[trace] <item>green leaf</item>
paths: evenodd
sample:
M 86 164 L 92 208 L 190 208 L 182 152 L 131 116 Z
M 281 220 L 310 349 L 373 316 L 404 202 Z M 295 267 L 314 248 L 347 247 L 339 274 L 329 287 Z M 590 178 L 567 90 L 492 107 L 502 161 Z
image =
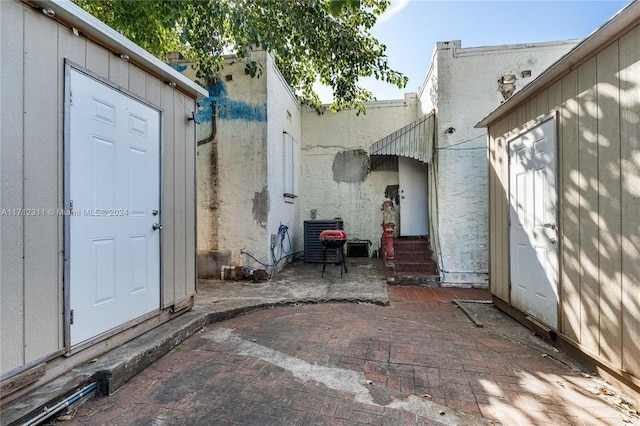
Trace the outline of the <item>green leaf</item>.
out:
M 313 89 L 316 80 L 333 88 L 334 100 L 329 109 L 353 108 L 358 112 L 363 112 L 365 102 L 375 99 L 372 93 L 359 86 L 359 78 L 371 76 L 400 88 L 406 87 L 407 77 L 389 67 L 385 53 L 386 47 L 371 35 L 370 31 L 377 19 L 390 4 L 390 0 L 302 0 L 298 1 L 250 0 L 150 0 L 142 1 L 120 0 L 72 0 L 77 4 L 161 59 L 168 53 L 177 52 L 194 61 L 198 81 L 208 82 L 217 76 L 221 66 L 221 55 L 226 48 L 233 47 L 240 57 L 254 48 L 265 49 L 272 54 L 281 73 L 303 103 L 322 111 L 320 99 Z M 263 72 L 262 64 L 249 61 L 244 71 L 253 77 L 260 77 Z

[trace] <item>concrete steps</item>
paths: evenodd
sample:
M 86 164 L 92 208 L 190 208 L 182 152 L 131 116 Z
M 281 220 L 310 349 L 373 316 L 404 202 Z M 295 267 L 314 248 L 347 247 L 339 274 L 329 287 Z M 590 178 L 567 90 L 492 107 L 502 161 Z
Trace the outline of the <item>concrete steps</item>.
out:
M 394 274 L 387 276 L 387 283 L 396 285 L 438 286 L 439 282 L 439 276 L 436 263 L 432 259 L 433 254 L 430 248 L 430 243 L 428 237 L 402 237 L 394 239 Z

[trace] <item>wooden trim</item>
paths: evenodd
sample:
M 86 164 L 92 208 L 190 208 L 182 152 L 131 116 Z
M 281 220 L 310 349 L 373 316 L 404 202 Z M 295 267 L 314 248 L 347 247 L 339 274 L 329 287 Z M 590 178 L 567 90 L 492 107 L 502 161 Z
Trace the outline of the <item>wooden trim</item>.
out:
M 494 296 L 493 297 L 493 301 L 494 305 L 520 323 L 548 341 L 552 341 L 556 340 L 557 335 L 555 331 L 546 326 L 543 325 L 526 314 L 508 303 Z
M 0 383 L 0 399 L 34 382 L 45 375 L 46 369 L 46 363 L 42 363 L 18 374 Z

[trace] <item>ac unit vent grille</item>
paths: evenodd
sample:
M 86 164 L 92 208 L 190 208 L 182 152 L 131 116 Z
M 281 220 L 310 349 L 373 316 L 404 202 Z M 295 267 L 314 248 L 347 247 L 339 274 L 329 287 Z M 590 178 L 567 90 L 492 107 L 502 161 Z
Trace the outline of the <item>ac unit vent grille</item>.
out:
M 323 263 L 323 253 L 324 247 L 319 239 L 320 233 L 324 230 L 343 230 L 343 220 L 313 220 L 304 222 L 304 261 L 308 263 Z M 336 263 L 341 261 L 339 254 L 339 249 L 327 249 L 326 256 L 326 263 Z

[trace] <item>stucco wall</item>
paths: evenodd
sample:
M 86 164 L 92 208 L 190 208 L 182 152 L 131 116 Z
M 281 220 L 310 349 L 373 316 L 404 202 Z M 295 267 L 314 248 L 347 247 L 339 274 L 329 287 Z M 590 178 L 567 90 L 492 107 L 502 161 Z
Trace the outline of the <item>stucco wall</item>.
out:
M 507 74 L 516 76 L 516 91 L 528 83 L 574 46 L 576 41 L 469 48 L 461 48 L 460 41 L 438 42 L 433 56 L 434 64 L 419 94 L 421 108 L 427 112 L 432 108 L 436 108 L 438 122 L 436 155 L 432 172 L 434 189 L 438 200 L 431 200 L 432 210 L 437 205 L 436 242 L 437 255 L 442 270 L 441 283 L 457 283 L 488 284 L 488 208 L 486 136 L 484 129 L 475 129 L 474 125 L 489 112 L 496 108 L 505 99 L 498 89 L 498 80 Z M 530 75 L 522 74 L 526 71 L 530 71 Z M 447 133 L 448 128 L 456 129 Z
M 369 103 L 365 114 L 357 116 L 355 110 L 348 110 L 337 113 L 326 112 L 320 116 L 314 109 L 304 108 L 302 114 L 302 158 L 300 206 L 301 222 L 311 219 L 311 209 L 316 210 L 318 219 L 342 218 L 348 239 L 371 240 L 370 255 L 379 249 L 380 244 L 382 215 L 381 210 L 386 185 L 398 185 L 398 173 L 389 171 L 362 172 L 362 161 L 366 160 L 369 146 L 384 137 L 416 119 L 418 107 L 416 94 L 407 94 L 404 100 Z M 296 233 L 296 247 L 303 247 L 302 223 Z
M 257 258 L 264 259 L 268 256 L 264 242 L 267 229 L 269 201 L 269 191 L 267 187 L 267 127 L 267 90 L 265 80 L 251 77 L 244 72 L 245 62 L 237 60 L 226 61 L 222 76 L 209 91 L 216 103 L 217 130 L 216 135 L 218 184 L 217 191 L 219 216 L 218 237 L 218 247 L 231 251 L 231 264 L 242 265 L 245 259 L 240 250 L 249 250 Z M 252 60 L 264 60 L 264 52 L 252 53 Z
M 272 56 L 262 50 L 250 53 L 250 59 L 260 64 L 262 71 L 260 77 L 253 78 L 245 73 L 246 59 L 232 57 L 225 59 L 220 75 L 209 87 L 209 98 L 200 101 L 199 115 L 201 122 L 198 128 L 198 229 L 199 273 L 201 278 L 217 278 L 223 265 L 245 266 L 255 269 L 269 268 L 278 260 L 278 268 L 284 266 L 288 259 L 283 257 L 294 252 L 293 239 L 299 220 L 298 199 L 284 197 L 284 167 L 283 132 L 291 135 L 297 142 L 298 152 L 301 144 L 301 116 L 299 103 L 275 66 Z M 195 75 L 188 61 L 174 61 L 173 66 L 194 80 Z M 273 257 L 271 248 L 272 234 L 277 241 Z M 288 227 L 286 234 L 280 229 L 281 225 Z M 281 248 L 280 242 L 282 234 L 286 236 Z
M 267 98 L 268 121 L 267 128 L 268 150 L 267 154 L 268 162 L 269 212 L 267 224 L 267 237 L 264 242 L 268 250 L 271 251 L 271 236 L 275 235 L 276 242 L 273 252 L 275 259 L 270 255 L 264 259 L 271 263 L 277 263 L 277 268 L 281 269 L 293 258 L 287 255 L 303 250 L 301 246 L 293 246 L 300 225 L 299 198 L 284 197 L 285 189 L 284 185 L 285 177 L 284 144 L 283 137 L 284 131 L 295 140 L 294 148 L 298 152 L 293 156 L 297 161 L 297 167 L 293 170 L 294 178 L 298 180 L 298 189 L 300 174 L 300 155 L 302 139 L 301 126 L 301 106 L 275 65 L 272 56 L 268 55 L 266 60 L 267 72 L 266 80 L 268 89 Z M 286 226 L 288 231 L 278 233 L 281 225 Z M 254 261 L 251 266 L 257 267 Z

